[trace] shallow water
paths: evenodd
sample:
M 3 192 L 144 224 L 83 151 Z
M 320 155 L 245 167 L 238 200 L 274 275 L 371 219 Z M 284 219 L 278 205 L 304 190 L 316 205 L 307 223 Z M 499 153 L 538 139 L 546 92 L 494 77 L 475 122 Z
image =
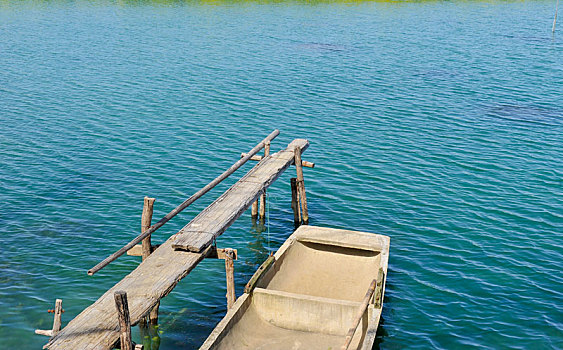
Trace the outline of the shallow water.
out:
M 64 305 L 63 326 L 139 263 L 136 257 L 123 257 L 91 278 L 85 272 L 138 233 L 143 196 L 156 196 L 155 217 L 162 216 L 217 175 L 276 127 L 283 132 L 271 146 L 277 151 L 298 136 L 312 141 L 304 158 L 318 165 L 305 173 L 312 224 L 382 233 L 391 236 L 391 253 L 382 325 L 377 339 L 380 349 L 423 348 L 491 348 L 540 349 L 563 348 L 563 184 L 563 27 L 551 35 L 554 1 L 506 2 L 309 2 L 43 1 L 0 1 L 0 308 L 0 349 L 39 348 L 47 339 L 33 334 L 35 328 L 49 328 L 53 316 L 45 312 L 61 297 Z M 226 312 L 224 266 L 221 261 L 204 261 L 161 303 L 160 349 L 197 348 Z M 268 229 L 260 234 L 247 213 L 219 239 L 218 245 L 240 249 L 236 267 L 237 294 L 270 250 L 275 250 L 293 230 L 289 184 L 291 169 L 270 188 Z M 153 235 L 158 244 L 174 233 L 237 179 L 233 177 Z

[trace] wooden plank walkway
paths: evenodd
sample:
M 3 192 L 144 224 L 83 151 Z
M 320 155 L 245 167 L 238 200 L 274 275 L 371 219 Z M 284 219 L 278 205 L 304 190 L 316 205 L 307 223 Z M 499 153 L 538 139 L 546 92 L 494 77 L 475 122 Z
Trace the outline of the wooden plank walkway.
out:
M 215 201 L 198 215 L 179 232 L 172 236 L 134 270 L 103 295 L 93 304 L 84 310 L 46 344 L 44 348 L 55 349 L 111 349 L 119 338 L 119 327 L 113 292 L 120 290 L 127 292 L 131 323 L 136 324 L 144 317 L 160 299 L 170 293 L 177 283 L 191 271 L 205 256 L 205 249 L 239 217 L 265 189 L 283 173 L 294 162 L 294 148 L 299 147 L 303 152 L 308 146 L 308 141 L 303 139 L 295 139 L 286 149 L 265 158 Z

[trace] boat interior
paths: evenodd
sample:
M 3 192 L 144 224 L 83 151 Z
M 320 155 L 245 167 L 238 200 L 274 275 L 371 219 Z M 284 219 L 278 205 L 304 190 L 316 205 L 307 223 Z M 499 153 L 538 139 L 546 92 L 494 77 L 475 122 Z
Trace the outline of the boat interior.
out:
M 282 246 L 275 255 L 275 263 L 262 275 L 252 293 L 241 296 L 201 349 L 266 349 L 270 350 L 285 349 L 339 349 L 372 280 L 376 278 L 380 267 L 387 269 L 388 237 L 360 232 L 302 226 Z M 372 332 L 376 331 L 381 309 L 375 308 L 372 300 L 357 329 L 349 349 L 361 349 L 370 327 L 375 321 L 375 328 Z

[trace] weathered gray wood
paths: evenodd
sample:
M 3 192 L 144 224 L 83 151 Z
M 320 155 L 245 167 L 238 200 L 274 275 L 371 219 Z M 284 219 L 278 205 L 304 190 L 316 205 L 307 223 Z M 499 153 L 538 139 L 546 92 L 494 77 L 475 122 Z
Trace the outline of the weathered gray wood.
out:
M 144 197 L 144 203 L 141 221 L 141 232 L 144 233 L 150 228 L 153 214 L 153 209 L 155 198 Z M 144 260 L 150 255 L 152 251 L 151 240 L 151 235 L 149 235 L 144 239 L 142 241 L 142 259 Z
M 303 139 L 296 139 L 285 150 L 278 152 L 263 160 L 240 180 L 209 206 L 205 209 L 188 224 L 175 236 L 172 244 L 175 249 L 188 250 L 194 252 L 199 252 L 211 244 L 215 238 L 221 234 L 256 200 L 263 190 L 270 186 L 293 161 L 295 148 L 303 152 L 308 146 L 308 141 Z
M 235 288 L 234 275 L 234 252 L 230 249 L 225 249 L 225 265 L 226 277 L 227 291 L 226 295 L 227 301 L 227 309 L 231 309 L 234 304 L 236 300 Z
M 123 291 L 116 291 L 114 294 L 114 298 L 117 312 L 118 320 L 120 328 L 120 350 L 133 350 L 133 346 L 131 332 L 131 327 L 128 304 L 127 297 L 127 293 Z
M 301 216 L 299 200 L 296 178 L 291 178 L 290 180 L 291 188 L 291 192 L 292 198 L 291 203 L 291 207 L 294 214 L 294 226 L 297 227 L 301 224 Z
M 304 150 L 308 145 L 307 140 L 295 140 L 287 149 L 272 155 L 269 160 L 257 165 L 177 234 L 171 237 L 157 249 L 133 271 L 72 320 L 45 346 L 52 350 L 67 349 L 111 349 L 119 337 L 119 328 L 113 293 L 118 290 L 127 291 L 131 323 L 134 325 L 151 310 L 161 298 L 169 294 L 177 283 L 184 277 L 207 255 L 208 251 L 196 253 L 172 249 L 172 244 L 178 238 L 194 230 L 210 227 L 217 236 L 227 228 L 221 225 L 230 225 L 232 219 L 240 216 L 239 210 L 245 210 L 258 195 L 263 188 L 267 187 L 286 169 L 293 158 L 294 145 L 298 145 Z M 237 203 L 242 194 L 246 197 L 253 197 L 244 204 Z M 216 223 L 217 218 L 224 218 L 220 223 Z
M 36 329 L 35 332 L 35 334 L 47 336 L 52 337 L 54 335 L 52 330 L 44 330 Z
M 205 257 L 206 258 L 223 259 L 224 261 L 227 257 L 227 251 L 230 255 L 232 252 L 232 259 L 234 260 L 238 260 L 238 253 L 237 249 L 225 248 L 216 248 L 215 246 L 211 246 L 208 253 Z
M 302 160 L 302 166 L 305 167 L 310 168 L 314 168 L 316 163 Z M 249 160 L 256 161 L 260 161 L 264 158 L 262 157 L 264 156 L 256 155 L 250 158 L 252 159 Z M 247 155 L 247 153 L 241 153 L 241 158 Z
M 62 320 L 61 322 L 62 312 L 62 300 L 60 299 L 56 299 L 55 307 L 54 312 L 54 319 L 53 326 L 52 330 L 54 336 L 56 334 L 61 330 Z
M 345 341 L 340 350 L 347 350 L 350 344 L 358 326 L 363 316 L 366 311 L 370 301 L 375 291 L 376 285 L 376 280 L 374 279 L 371 283 L 357 312 L 354 318 L 353 323 L 348 332 L 346 336 Z
M 308 208 L 305 187 L 303 173 L 302 169 L 301 150 L 296 147 L 295 150 L 295 162 L 297 177 L 297 185 L 301 202 L 302 216 L 303 222 L 306 226 L 309 220 L 308 213 Z
M 62 314 L 64 311 L 62 308 L 62 300 L 60 299 L 56 299 L 55 306 L 55 308 L 51 310 L 48 310 L 49 313 L 53 313 L 54 315 L 53 326 L 51 330 L 35 330 L 35 334 L 47 336 L 51 337 L 58 333 L 61 329 L 62 323 L 61 317 L 62 319 Z
M 245 163 L 254 155 L 264 147 L 266 142 L 269 142 L 279 135 L 279 130 L 276 129 L 267 137 L 263 140 L 250 151 L 247 156 L 241 159 L 220 175 L 173 210 L 146 231 L 134 239 L 126 245 L 108 257 L 88 271 L 88 275 L 92 275 L 122 255 L 166 223 L 175 216 L 226 178 L 239 168 Z

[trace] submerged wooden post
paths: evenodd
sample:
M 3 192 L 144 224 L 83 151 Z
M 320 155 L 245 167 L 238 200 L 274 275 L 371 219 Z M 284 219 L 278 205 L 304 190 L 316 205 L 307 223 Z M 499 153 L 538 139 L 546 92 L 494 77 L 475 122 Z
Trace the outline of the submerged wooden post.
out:
M 260 205 L 259 216 L 260 220 L 264 220 L 265 219 L 265 215 L 266 209 L 265 211 L 266 201 L 266 190 L 265 188 L 260 196 Z M 264 151 L 264 158 L 268 157 L 270 153 L 270 143 L 269 141 L 265 144 Z
M 302 208 L 302 213 L 303 223 L 307 226 L 309 221 L 307 203 L 304 181 L 302 166 L 301 155 L 301 150 L 299 147 L 295 147 L 294 152 L 295 158 L 295 162 L 297 177 L 297 186 Z
M 232 249 L 225 249 L 225 266 L 226 274 L 227 292 L 226 296 L 227 300 L 227 306 L 228 310 L 232 308 L 236 300 L 235 288 L 234 279 L 234 253 Z
M 366 311 L 370 301 L 375 291 L 376 285 L 376 280 L 374 279 L 371 283 L 357 312 L 353 321 L 353 324 L 349 330 L 346 336 L 345 341 L 340 350 L 347 350 L 350 345 L 355 332 L 363 316 Z
M 122 291 L 116 291 L 114 294 L 120 329 L 120 346 L 121 350 L 133 350 L 133 346 L 131 334 L 131 327 L 129 311 L 128 306 L 127 296 L 126 292 Z
M 297 185 L 297 180 L 296 178 L 292 178 L 290 179 L 291 189 L 292 200 L 291 203 L 291 207 L 293 211 L 294 215 L 294 223 L 295 227 L 299 226 L 301 223 L 301 214 L 300 209 L 298 192 Z

